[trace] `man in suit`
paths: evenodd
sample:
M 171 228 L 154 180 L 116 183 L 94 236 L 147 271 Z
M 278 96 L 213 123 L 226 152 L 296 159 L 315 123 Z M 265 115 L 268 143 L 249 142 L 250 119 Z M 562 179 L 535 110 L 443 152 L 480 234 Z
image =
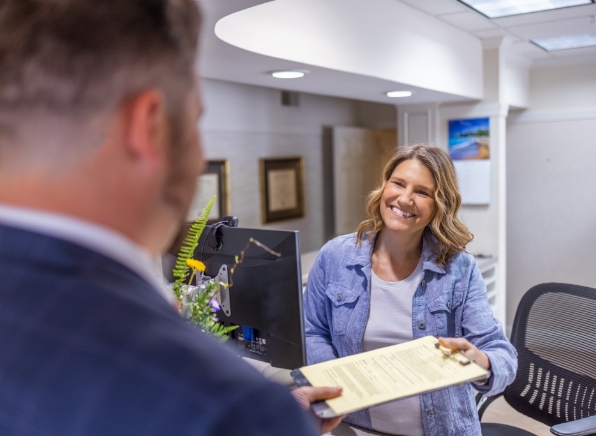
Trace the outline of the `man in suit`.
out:
M 154 275 L 150 261 L 169 245 L 186 214 L 203 161 L 196 125 L 202 109 L 194 70 L 200 17 L 193 0 L 0 0 L 0 435 L 316 435 L 315 421 L 303 411 L 315 400 L 339 396 L 339 389 L 297 389 L 293 396 L 284 388 L 267 381 L 216 342 L 182 320 Z M 337 424 L 337 420 L 316 423 L 323 432 Z

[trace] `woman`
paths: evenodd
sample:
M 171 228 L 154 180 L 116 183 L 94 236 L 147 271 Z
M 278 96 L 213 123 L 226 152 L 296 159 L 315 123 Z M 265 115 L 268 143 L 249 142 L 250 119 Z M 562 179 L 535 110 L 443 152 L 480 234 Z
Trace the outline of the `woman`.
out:
M 501 326 L 494 318 L 487 299 L 484 282 L 472 256 L 463 251 L 473 237 L 458 216 L 461 201 L 454 168 L 449 156 L 441 149 L 426 145 L 416 145 L 395 152 L 385 167 L 382 186 L 370 194 L 366 210 L 370 218 L 360 223 L 356 233 L 335 238 L 322 248 L 310 273 L 305 296 L 307 363 L 312 364 L 403 342 L 429 335 L 438 336 L 444 346 L 460 350 L 484 368 L 491 371 L 491 376 L 484 383 L 456 386 L 378 406 L 351 414 L 345 419 L 349 423 L 390 434 L 409 436 L 481 435 L 474 399 L 474 389 L 492 395 L 499 393 L 514 380 L 517 367 L 516 352 L 503 333 Z

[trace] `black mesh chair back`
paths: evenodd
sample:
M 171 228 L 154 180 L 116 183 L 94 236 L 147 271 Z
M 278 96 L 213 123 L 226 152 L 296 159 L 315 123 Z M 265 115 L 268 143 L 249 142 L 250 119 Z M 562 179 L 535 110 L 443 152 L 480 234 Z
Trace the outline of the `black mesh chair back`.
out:
M 526 293 L 519 304 L 514 322 L 511 340 L 518 352 L 519 366 L 515 382 L 504 391 L 504 398 L 513 408 L 526 415 L 549 426 L 596 415 L 596 289 L 574 285 L 553 283 L 536 285 Z

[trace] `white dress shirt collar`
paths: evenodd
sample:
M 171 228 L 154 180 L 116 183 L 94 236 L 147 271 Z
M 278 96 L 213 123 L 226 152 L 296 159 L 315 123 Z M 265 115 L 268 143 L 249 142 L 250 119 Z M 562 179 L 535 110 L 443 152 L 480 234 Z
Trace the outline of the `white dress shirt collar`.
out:
M 69 216 L 41 210 L 31 209 L 0 204 L 0 223 L 8 226 L 39 233 L 76 244 L 108 257 L 128 268 L 145 280 L 169 302 L 173 302 L 174 298 L 172 293 L 166 286 L 161 273 L 156 267 L 156 263 L 146 249 L 119 233 L 106 227 L 87 221 Z

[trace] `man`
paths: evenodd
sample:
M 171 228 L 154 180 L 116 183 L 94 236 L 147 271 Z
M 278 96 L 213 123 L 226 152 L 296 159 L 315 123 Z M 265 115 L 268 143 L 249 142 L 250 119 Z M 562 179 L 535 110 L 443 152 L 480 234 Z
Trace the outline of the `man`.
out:
M 203 159 L 196 126 L 201 110 L 194 70 L 200 14 L 192 0 L 0 0 L 0 435 L 315 435 L 315 423 L 303 410 L 313 401 L 340 395 L 337 389 L 297 389 L 294 398 L 283 387 L 270 383 L 180 317 L 152 274 L 151 259 L 167 247 L 186 215 Z M 322 432 L 338 424 L 336 420 L 322 423 Z

